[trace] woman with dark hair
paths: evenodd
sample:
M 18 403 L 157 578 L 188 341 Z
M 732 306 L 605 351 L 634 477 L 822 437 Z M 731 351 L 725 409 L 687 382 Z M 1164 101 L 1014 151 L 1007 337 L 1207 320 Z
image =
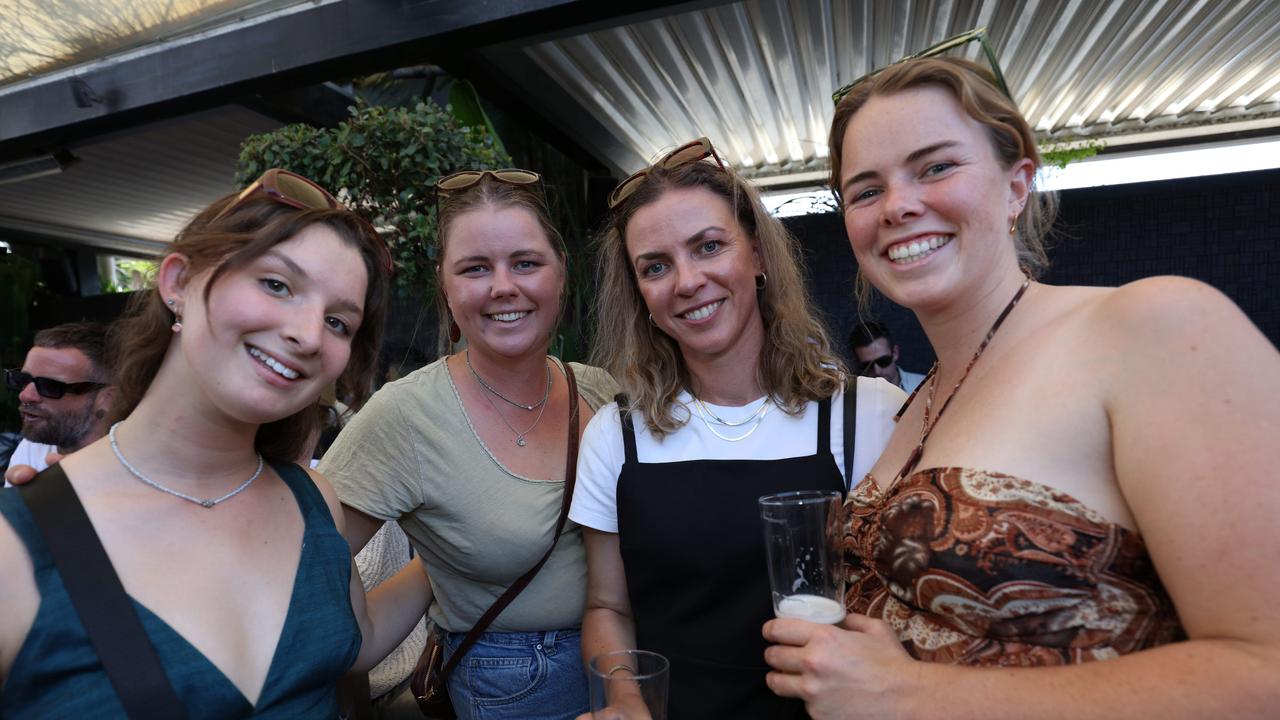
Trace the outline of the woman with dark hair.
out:
M 466 338 L 464 348 L 383 387 L 347 425 L 320 463 L 344 503 L 357 549 L 386 521 L 398 520 L 427 566 L 434 599 L 429 615 L 446 634 L 446 660 L 451 660 L 470 631 L 500 596 L 551 549 L 566 487 L 568 440 L 615 391 L 615 382 L 601 370 L 547 356 L 563 306 L 567 259 L 561 235 L 551 223 L 539 175 L 525 170 L 465 171 L 440 179 L 438 303 L 451 346 Z M 587 709 L 587 688 L 578 646 L 586 570 L 581 531 L 569 522 L 540 571 L 488 627 L 447 677 L 450 699 L 460 718 L 565 718 Z M 570 426 L 570 403 L 576 403 L 583 423 Z M 572 370 L 580 395 L 571 397 L 569 379 Z
M 846 492 L 844 452 L 852 444 L 853 473 L 864 473 L 881 451 L 903 393 L 882 380 L 858 377 L 856 406 L 845 411 L 844 375 L 808 299 L 798 244 L 765 208 L 753 187 L 722 162 L 705 137 L 680 147 L 622 183 L 611 196 L 612 216 L 600 243 L 596 356 L 626 389 L 625 410 L 613 404 L 603 409 L 586 429 L 571 517 L 586 527 L 589 578 L 583 658 L 632 647 L 660 652 L 670 660 L 670 718 L 785 718 L 802 716 L 802 706 L 769 694 L 758 627 L 773 614 L 757 497 L 796 489 Z M 857 442 L 844 421 L 856 414 Z
M 191 718 L 336 716 L 335 682 L 350 669 L 368 669 L 404 638 L 425 609 L 428 587 L 421 566 L 411 565 L 367 600 L 352 564 L 337 499 L 324 479 L 293 464 L 317 423 L 316 402 L 322 390 L 339 379 L 361 399 L 367 392 L 383 321 L 389 254 L 371 227 L 306 178 L 272 169 L 242 193 L 220 199 L 189 222 L 160 261 L 155 290 L 139 293 L 117 332 L 117 394 L 109 436 L 65 458 L 58 466 L 79 498 L 174 692 Z M 88 635 L 24 495 L 14 488 L 0 493 L 0 680 L 0 714 L 7 718 L 122 717 L 127 713 L 95 649 L 102 638 Z M 55 480 L 52 469 L 34 480 L 32 490 Z
M 831 136 L 832 179 L 861 276 L 887 297 L 915 312 L 939 360 L 905 409 L 885 453 L 850 496 L 846 553 L 857 580 L 848 593 L 851 613 L 842 628 L 776 619 L 765 626 L 771 687 L 783 696 L 803 698 L 814 718 L 948 717 L 1107 718 L 1274 717 L 1280 698 L 1280 628 L 1269 607 L 1280 592 L 1276 434 L 1280 429 L 1280 354 L 1225 296 L 1202 283 L 1180 278 L 1147 278 L 1118 288 L 1054 287 L 1034 280 L 1043 265 L 1044 199 L 1031 192 L 1040 161 L 1031 129 L 994 75 L 968 60 L 937 58 L 903 61 L 859 82 L 837 103 Z

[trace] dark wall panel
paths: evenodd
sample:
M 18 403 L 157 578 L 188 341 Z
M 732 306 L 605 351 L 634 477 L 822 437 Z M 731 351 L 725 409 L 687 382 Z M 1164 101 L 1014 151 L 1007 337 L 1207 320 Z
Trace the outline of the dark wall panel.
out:
M 1058 234 L 1050 251 L 1051 266 L 1042 279 L 1053 284 L 1119 285 L 1145 277 L 1170 274 L 1196 278 L 1214 286 L 1234 300 L 1275 345 L 1280 341 L 1280 169 L 1256 172 L 1066 191 L 1060 194 Z M 814 294 L 840 345 L 858 317 L 853 294 L 853 278 L 856 268 L 838 215 L 830 214 L 786 219 L 786 223 L 805 245 Z M 869 312 L 889 323 L 903 349 L 902 364 L 909 369 L 922 372 L 932 363 L 933 354 L 912 314 L 878 297 Z

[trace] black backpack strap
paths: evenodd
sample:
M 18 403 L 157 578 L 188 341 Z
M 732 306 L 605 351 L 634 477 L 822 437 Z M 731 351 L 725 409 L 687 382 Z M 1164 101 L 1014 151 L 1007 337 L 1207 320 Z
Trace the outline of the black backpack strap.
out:
M 856 431 L 857 388 L 858 382 L 858 376 L 849 376 L 847 381 L 843 398 L 843 447 L 846 488 L 851 489 L 857 485 L 860 479 L 853 477 Z
M 619 418 L 622 427 L 625 453 L 625 462 L 634 464 L 638 462 L 637 455 L 635 433 L 627 395 L 619 392 L 615 397 L 618 406 Z
M 160 720 L 186 717 L 186 710 L 173 688 L 132 604 L 121 583 L 76 493 L 60 466 L 56 464 L 40 473 L 32 482 L 19 487 L 19 491 L 41 532 L 79 618 L 130 720 Z

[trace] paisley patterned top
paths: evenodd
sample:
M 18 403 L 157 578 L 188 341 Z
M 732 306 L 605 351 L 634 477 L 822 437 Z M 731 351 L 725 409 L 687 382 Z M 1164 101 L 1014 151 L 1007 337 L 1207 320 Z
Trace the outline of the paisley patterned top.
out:
M 849 610 L 888 621 L 913 657 L 927 661 L 976 666 L 1043 666 L 1102 660 L 1186 637 L 1139 534 L 1108 521 L 1066 494 L 1043 485 L 1002 474 L 959 468 L 936 468 L 914 472 L 886 494 L 869 475 L 850 494 L 846 505 L 849 521 L 844 538 Z

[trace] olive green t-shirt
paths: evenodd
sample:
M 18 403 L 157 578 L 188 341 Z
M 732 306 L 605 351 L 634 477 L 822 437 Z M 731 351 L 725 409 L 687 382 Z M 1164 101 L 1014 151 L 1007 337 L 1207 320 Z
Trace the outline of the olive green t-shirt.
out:
M 520 477 L 505 468 L 477 437 L 442 359 L 382 387 L 344 428 L 317 469 L 333 484 L 342 502 L 376 518 L 398 521 L 427 565 L 434 594 L 430 617 L 448 632 L 468 631 L 486 610 L 518 578 L 546 554 L 561 507 L 565 482 Z M 554 552 L 526 589 L 500 615 L 488 629 L 509 632 L 560 629 L 580 626 L 585 596 L 586 563 L 580 526 L 570 520 Z M 605 370 L 573 363 L 580 394 L 593 410 L 611 401 L 618 387 Z

